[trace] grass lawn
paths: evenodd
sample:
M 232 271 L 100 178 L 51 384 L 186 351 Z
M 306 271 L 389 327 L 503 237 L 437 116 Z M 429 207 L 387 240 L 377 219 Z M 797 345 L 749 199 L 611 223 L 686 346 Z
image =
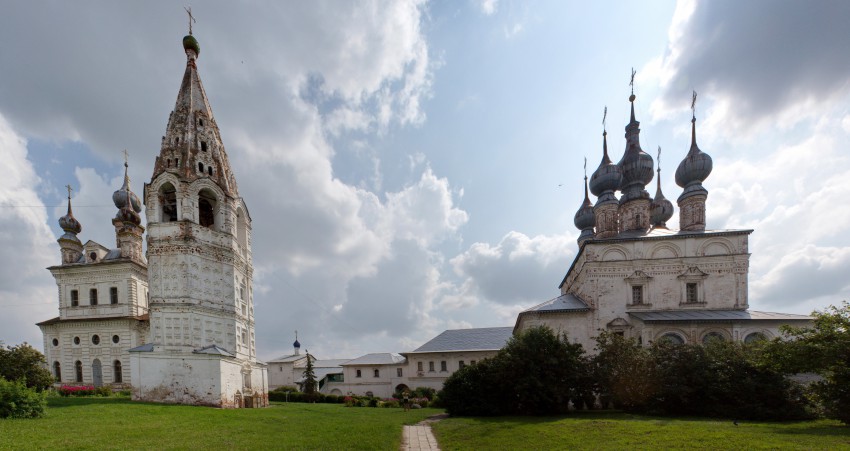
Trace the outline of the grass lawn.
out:
M 424 409 L 405 412 L 399 408 L 348 408 L 337 404 L 274 403 L 267 409 L 226 410 L 201 407 L 139 403 L 119 398 L 51 398 L 44 418 L 33 420 L 0 420 L 0 449 L 231 449 L 236 448 L 259 449 L 365 449 L 397 450 L 401 442 L 403 424 L 411 424 L 443 411 L 436 409 Z
M 787 423 L 741 422 L 736 427 L 731 421 L 710 419 L 691 419 L 651 417 L 608 412 L 578 412 L 572 415 L 552 417 L 451 418 L 435 423 L 432 427 L 442 450 L 532 449 L 536 450 L 555 449 L 796 449 L 850 449 L 850 427 L 843 427 L 840 422 L 825 420 Z

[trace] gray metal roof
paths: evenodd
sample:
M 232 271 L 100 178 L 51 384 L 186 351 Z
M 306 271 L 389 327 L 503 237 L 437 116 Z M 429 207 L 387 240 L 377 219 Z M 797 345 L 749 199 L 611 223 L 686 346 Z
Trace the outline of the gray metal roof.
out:
M 573 294 L 567 293 L 545 302 L 525 310 L 520 313 L 535 312 L 552 312 L 575 311 L 586 311 L 590 309 L 587 304 L 579 298 Z
M 778 321 L 811 320 L 811 317 L 804 315 L 781 313 L 740 310 L 677 310 L 673 311 L 633 312 L 628 314 L 645 322 L 677 322 L 724 321 L 763 321 L 774 320 Z
M 312 365 L 316 368 L 337 368 L 341 370 L 341 365 L 350 361 L 352 359 L 328 359 L 326 360 L 314 360 Z
M 297 355 L 293 354 L 291 355 L 286 355 L 267 361 L 270 363 L 283 363 L 296 361 L 301 359 L 306 358 L 307 354 L 299 354 Z
M 214 344 L 193 351 L 194 354 L 201 354 L 220 355 L 230 357 L 235 357 L 235 355 L 228 351 Z
M 342 364 L 343 366 L 352 365 L 383 365 L 404 363 L 405 359 L 403 356 L 393 353 L 370 353 L 352 360 L 347 361 Z
M 513 327 L 493 327 L 491 328 L 479 328 L 446 330 L 439 335 L 413 351 L 413 353 L 430 352 L 466 351 L 477 350 L 498 350 L 504 347 L 507 341 L 512 335 Z
M 147 343 L 134 348 L 128 350 L 128 352 L 153 352 L 154 348 L 154 344 L 152 343 Z

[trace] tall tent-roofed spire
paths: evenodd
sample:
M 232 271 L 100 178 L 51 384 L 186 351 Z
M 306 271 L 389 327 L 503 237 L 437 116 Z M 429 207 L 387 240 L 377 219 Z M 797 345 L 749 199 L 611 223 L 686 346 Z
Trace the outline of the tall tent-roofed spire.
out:
M 677 200 L 680 211 L 680 230 L 690 230 L 694 231 L 705 230 L 705 202 L 707 198 L 708 191 L 703 187 L 702 183 L 710 174 L 713 168 L 712 158 L 697 146 L 695 134 L 695 106 L 697 94 L 694 90 L 692 98 L 692 136 L 690 148 L 686 156 L 679 165 L 675 174 L 676 184 L 685 189 Z
M 588 194 L 588 179 L 586 172 L 587 161 L 585 157 L 584 168 L 585 166 L 584 187 L 584 200 L 574 217 L 574 224 L 581 232 L 578 241 L 579 245 L 584 241 L 594 237 L 595 215 L 593 207 Z
M 658 150 L 657 162 L 658 166 L 657 171 L 657 188 L 655 196 L 650 206 L 650 217 L 652 228 L 666 228 L 666 222 L 673 217 L 673 206 L 671 202 L 664 197 L 661 187 L 661 169 L 660 164 L 661 158 L 661 148 L 659 145 Z
M 153 179 L 164 172 L 174 173 L 181 180 L 190 182 L 203 178 L 209 179 L 221 187 L 224 192 L 233 197 L 238 197 L 238 190 L 215 118 L 197 69 L 197 61 L 200 51 L 198 40 L 190 33 L 183 38 L 182 43 L 187 60 L 186 67 L 174 108 L 170 115 L 165 135 L 162 139 L 161 150 L 154 167 Z

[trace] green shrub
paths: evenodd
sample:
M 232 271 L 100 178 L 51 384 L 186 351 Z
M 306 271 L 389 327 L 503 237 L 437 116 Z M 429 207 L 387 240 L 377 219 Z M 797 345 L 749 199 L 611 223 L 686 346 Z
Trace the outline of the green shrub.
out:
M 40 392 L 35 388 L 28 388 L 22 380 L 16 381 L 8 381 L 0 377 L 0 418 L 36 418 L 42 416 L 46 405 L 46 392 Z
M 270 393 L 274 393 L 278 392 L 282 393 L 289 392 L 299 392 L 298 388 L 294 386 L 280 386 L 270 391 Z

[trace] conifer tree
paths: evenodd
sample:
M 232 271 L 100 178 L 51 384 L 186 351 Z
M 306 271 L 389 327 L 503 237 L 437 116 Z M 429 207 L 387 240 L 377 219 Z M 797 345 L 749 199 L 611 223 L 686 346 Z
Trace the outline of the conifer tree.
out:
M 303 373 L 304 381 L 303 389 L 305 393 L 309 395 L 313 395 L 316 391 L 317 387 L 317 383 L 313 363 L 314 358 L 307 351 L 307 364 L 305 369 Z

